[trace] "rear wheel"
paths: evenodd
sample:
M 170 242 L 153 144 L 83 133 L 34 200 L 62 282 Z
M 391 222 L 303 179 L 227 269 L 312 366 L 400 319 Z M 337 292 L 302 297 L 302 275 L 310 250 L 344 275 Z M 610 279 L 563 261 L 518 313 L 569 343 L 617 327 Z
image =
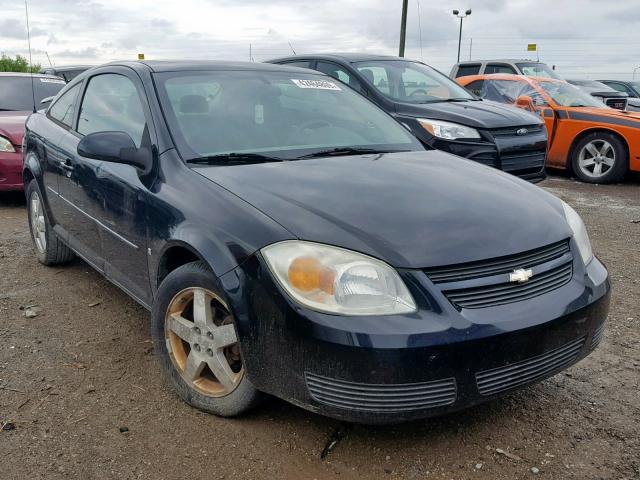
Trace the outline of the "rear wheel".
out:
M 75 256 L 72 250 L 67 247 L 57 236 L 53 230 L 47 216 L 40 190 L 35 179 L 29 183 L 26 191 L 27 199 L 28 217 L 31 236 L 37 258 L 44 265 L 51 266 L 66 263 L 72 260 Z
M 620 181 L 624 176 L 628 168 L 628 154 L 624 144 L 617 136 L 603 132 L 595 132 L 583 138 L 578 142 L 573 150 L 572 159 L 572 167 L 577 177 L 586 182 L 593 183 L 610 183 Z
M 217 286 L 212 273 L 203 262 L 193 262 L 180 267 L 169 274 L 159 288 L 152 314 L 152 334 L 155 348 L 167 378 L 182 399 L 196 408 L 221 416 L 232 416 L 242 413 L 258 403 L 261 397 L 246 376 L 234 319 L 228 306 L 217 291 Z

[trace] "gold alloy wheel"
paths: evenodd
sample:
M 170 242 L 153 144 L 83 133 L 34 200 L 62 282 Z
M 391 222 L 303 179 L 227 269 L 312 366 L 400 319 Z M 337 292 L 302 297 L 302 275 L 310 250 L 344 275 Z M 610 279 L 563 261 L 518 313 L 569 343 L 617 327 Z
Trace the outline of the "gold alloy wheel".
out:
M 231 393 L 239 385 L 244 373 L 237 336 L 234 326 L 233 318 L 226 305 L 215 293 L 203 288 L 188 288 L 178 293 L 171 301 L 165 319 L 165 336 L 167 349 L 173 365 L 187 383 L 201 394 L 213 397 L 222 397 Z

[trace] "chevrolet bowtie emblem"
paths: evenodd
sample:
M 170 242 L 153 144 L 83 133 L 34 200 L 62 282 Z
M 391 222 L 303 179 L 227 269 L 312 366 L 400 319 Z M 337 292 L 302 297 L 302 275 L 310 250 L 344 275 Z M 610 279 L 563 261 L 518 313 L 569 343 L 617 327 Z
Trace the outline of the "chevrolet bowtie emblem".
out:
M 528 281 L 533 275 L 532 269 L 515 269 L 510 275 L 510 282 L 524 283 Z

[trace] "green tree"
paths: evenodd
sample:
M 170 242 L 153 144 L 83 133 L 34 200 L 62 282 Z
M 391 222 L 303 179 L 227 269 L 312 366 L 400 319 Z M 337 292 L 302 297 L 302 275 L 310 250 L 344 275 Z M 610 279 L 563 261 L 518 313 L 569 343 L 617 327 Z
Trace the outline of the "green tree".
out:
M 22 72 L 27 73 L 31 72 L 36 73 L 40 71 L 40 64 L 32 64 L 30 67 L 26 58 L 20 55 L 16 55 L 16 57 L 12 58 L 4 54 L 0 58 L 0 72 Z

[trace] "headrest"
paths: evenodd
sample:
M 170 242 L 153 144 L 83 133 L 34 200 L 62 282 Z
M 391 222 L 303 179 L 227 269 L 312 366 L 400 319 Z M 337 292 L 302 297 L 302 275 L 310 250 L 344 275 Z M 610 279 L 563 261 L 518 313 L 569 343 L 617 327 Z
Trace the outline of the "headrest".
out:
M 374 84 L 374 75 L 372 70 L 368 69 L 364 69 L 360 70 L 361 74 L 372 84 Z
M 179 107 L 180 113 L 190 114 L 194 114 L 207 113 L 209 110 L 208 104 L 204 96 L 191 94 L 192 95 L 186 95 L 180 98 L 180 102 Z

